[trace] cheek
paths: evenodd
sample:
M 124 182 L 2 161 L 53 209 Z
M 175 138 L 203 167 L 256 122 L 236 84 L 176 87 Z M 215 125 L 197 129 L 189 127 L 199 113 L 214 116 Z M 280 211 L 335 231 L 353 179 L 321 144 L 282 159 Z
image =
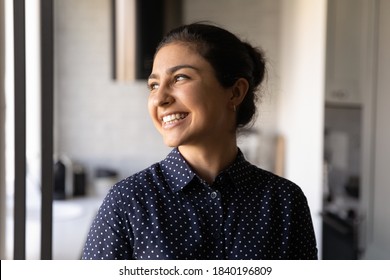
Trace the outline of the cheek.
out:
M 151 111 L 153 110 L 155 106 L 154 105 L 154 99 L 152 94 L 149 94 L 148 98 L 147 105 L 149 112 L 153 112 Z
M 147 106 L 148 108 L 149 115 L 153 121 L 154 122 L 156 122 L 157 118 L 157 112 L 156 107 L 152 104 L 154 103 L 152 98 L 150 97 L 149 97 Z
M 183 91 L 180 95 L 180 102 L 185 106 L 192 109 L 193 110 L 203 110 L 205 106 L 209 103 L 209 96 L 210 92 L 206 89 L 202 87 L 198 87 L 194 86 L 196 87 L 186 88 L 188 89 L 183 89 Z

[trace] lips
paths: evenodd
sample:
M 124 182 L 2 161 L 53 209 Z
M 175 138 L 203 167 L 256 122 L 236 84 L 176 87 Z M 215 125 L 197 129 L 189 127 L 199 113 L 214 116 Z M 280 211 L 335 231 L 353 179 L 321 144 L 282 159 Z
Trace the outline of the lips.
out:
M 188 113 L 174 113 L 172 114 L 166 115 L 162 117 L 162 120 L 164 124 L 172 124 L 182 120 L 188 116 Z

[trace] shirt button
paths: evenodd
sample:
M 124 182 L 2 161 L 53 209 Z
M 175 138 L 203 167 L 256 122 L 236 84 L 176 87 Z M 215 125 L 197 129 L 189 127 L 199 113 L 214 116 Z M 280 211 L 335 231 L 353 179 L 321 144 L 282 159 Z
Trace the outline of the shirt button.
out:
M 212 192 L 211 194 L 211 198 L 214 199 L 217 197 L 217 192 Z

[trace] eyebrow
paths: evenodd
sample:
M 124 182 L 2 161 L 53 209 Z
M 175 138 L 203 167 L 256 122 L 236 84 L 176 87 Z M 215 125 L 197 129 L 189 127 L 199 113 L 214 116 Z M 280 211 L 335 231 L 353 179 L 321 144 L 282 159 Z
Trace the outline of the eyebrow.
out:
M 198 71 L 200 70 L 196 67 L 191 65 L 185 64 L 181 65 L 174 66 L 166 70 L 166 73 L 171 74 L 181 69 L 186 68 L 194 69 L 194 70 Z M 158 75 L 153 73 L 147 78 L 149 79 L 153 79 L 158 77 Z

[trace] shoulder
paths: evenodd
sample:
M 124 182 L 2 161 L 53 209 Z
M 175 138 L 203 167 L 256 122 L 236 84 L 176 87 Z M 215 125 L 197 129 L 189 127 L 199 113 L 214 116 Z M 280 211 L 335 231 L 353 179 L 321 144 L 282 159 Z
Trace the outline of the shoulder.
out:
M 241 150 L 240 149 L 238 155 L 233 165 L 227 170 L 231 177 L 234 183 L 240 190 L 247 191 L 250 193 L 260 195 L 269 195 L 281 197 L 304 196 L 300 187 L 292 181 L 261 168 L 247 161 Z
M 239 181 L 240 181 L 245 185 L 251 188 L 254 188 L 258 191 L 265 193 L 270 193 L 274 195 L 285 196 L 297 196 L 299 197 L 304 196 L 301 188 L 295 183 L 285 178 L 251 164 L 248 163 L 245 169 L 245 171 L 241 172 L 241 176 L 237 176 Z
M 153 165 L 126 178 L 118 182 L 110 188 L 101 205 L 100 210 L 103 214 L 107 214 L 108 216 L 117 215 L 125 220 L 128 213 L 136 211 L 142 208 L 145 204 L 150 205 L 154 205 L 158 201 L 161 196 L 167 195 L 168 190 L 163 180 L 163 176 L 160 175 L 159 167 L 158 163 Z
M 118 182 L 113 186 L 110 191 L 112 193 L 132 193 L 138 191 L 146 190 L 152 188 L 156 188 L 162 185 L 164 181 L 164 177 L 162 175 L 160 163 L 156 163 L 146 168 L 138 172 L 137 172 Z
M 299 188 L 298 185 L 291 181 L 290 180 L 266 170 L 260 168 L 255 166 L 253 166 L 253 171 L 254 175 L 262 181 L 272 186 L 285 186 L 286 188 L 290 188 L 294 189 Z

